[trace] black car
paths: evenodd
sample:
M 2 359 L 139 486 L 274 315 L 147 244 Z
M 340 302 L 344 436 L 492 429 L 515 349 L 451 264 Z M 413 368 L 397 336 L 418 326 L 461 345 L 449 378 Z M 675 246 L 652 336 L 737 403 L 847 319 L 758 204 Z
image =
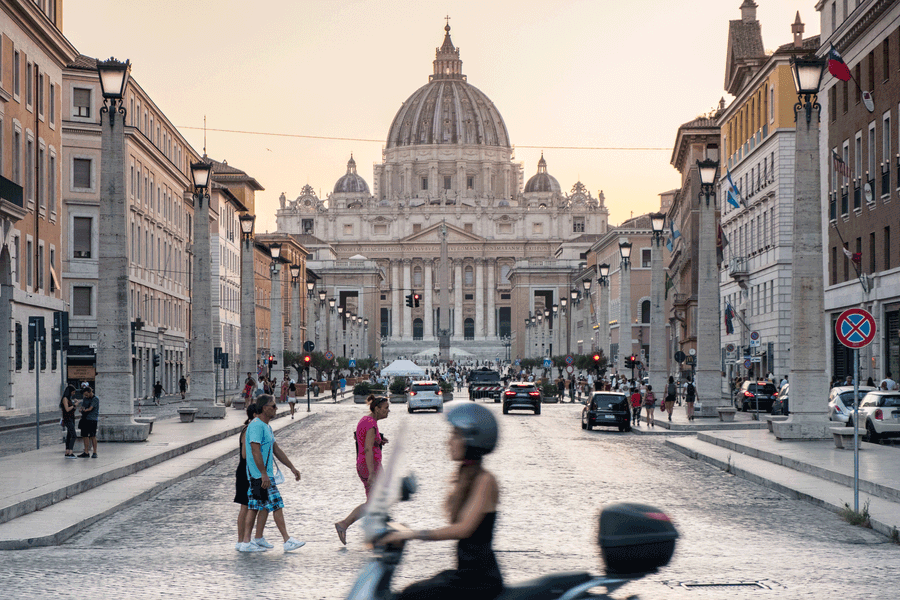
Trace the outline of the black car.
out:
M 765 381 L 745 381 L 742 385 L 735 398 L 735 408 L 744 412 L 750 410 L 757 411 L 770 412 L 773 404 L 777 395 L 777 391 L 773 383 Z
M 503 392 L 502 397 L 503 406 L 502 407 L 503 414 L 508 414 L 509 410 L 515 409 L 532 410 L 535 415 L 541 415 L 541 409 L 542 395 L 540 390 L 534 383 L 526 382 L 514 382 Z
M 631 430 L 631 408 L 627 397 L 624 393 L 610 392 L 594 392 L 583 409 L 581 423 L 582 429 L 592 430 L 594 426 L 609 426 L 618 427 L 620 432 Z

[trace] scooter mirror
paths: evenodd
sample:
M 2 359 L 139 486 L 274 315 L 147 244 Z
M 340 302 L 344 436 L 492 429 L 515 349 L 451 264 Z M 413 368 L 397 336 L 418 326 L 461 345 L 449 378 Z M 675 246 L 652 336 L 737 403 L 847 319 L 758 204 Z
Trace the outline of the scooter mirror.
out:
M 411 473 L 401 479 L 401 494 L 400 501 L 408 501 L 417 490 L 417 482 L 414 474 Z

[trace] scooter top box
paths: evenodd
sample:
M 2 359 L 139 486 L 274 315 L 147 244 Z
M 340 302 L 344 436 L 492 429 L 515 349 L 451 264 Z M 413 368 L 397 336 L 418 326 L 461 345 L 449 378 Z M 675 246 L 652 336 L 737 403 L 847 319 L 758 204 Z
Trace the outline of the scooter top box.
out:
M 662 511 L 652 506 L 633 503 L 620 503 L 605 507 L 601 513 L 598 540 L 607 569 L 607 573 L 617 575 L 629 575 L 654 572 L 669 562 L 673 554 L 678 533 L 668 516 Z

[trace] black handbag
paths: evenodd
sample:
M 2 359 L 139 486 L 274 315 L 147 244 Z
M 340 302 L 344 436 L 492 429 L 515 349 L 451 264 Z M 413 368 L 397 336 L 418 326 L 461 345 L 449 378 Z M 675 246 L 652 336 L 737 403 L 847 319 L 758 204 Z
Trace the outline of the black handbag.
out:
M 250 489 L 252 498 L 259 502 L 268 502 L 269 498 L 268 490 L 262 487 L 262 478 L 250 478 Z

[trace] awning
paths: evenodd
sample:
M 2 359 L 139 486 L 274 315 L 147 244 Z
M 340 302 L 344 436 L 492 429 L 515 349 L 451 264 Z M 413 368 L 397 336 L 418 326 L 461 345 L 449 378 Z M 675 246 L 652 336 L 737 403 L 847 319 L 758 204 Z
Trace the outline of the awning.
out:
M 54 268 L 51 264 L 50 268 L 51 282 L 50 291 L 53 292 L 60 289 L 59 281 Z

